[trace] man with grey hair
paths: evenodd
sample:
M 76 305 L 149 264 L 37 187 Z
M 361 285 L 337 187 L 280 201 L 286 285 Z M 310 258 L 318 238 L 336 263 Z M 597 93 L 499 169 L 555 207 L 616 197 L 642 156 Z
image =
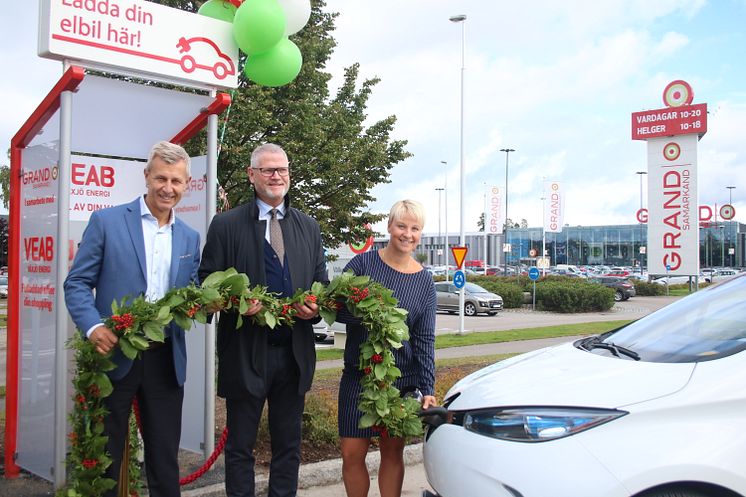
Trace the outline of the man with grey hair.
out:
M 64 286 L 66 305 L 74 323 L 100 354 L 110 354 L 116 368 L 108 372 L 114 391 L 103 401 L 109 413 L 104 420 L 104 433 L 108 438 L 106 448 L 113 462 L 106 470 L 106 477 L 117 480 L 129 429 L 129 414 L 133 399 L 137 398 L 140 409 L 149 495 L 153 497 L 176 497 L 180 496 L 178 459 L 184 382 L 186 378 L 186 347 L 184 330 L 172 323 L 165 328 L 166 342 L 151 342 L 150 347 L 134 360 L 126 358 L 117 345 L 118 335 L 104 325 L 105 318 L 111 315 L 111 301 L 143 295 L 150 301 L 158 301 L 170 288 L 183 287 L 197 280 L 200 244 L 199 234 L 175 216 L 174 207 L 178 204 L 190 181 L 190 159 L 183 147 L 167 142 L 158 142 L 151 150 L 144 174 L 146 193 L 129 203 L 97 211 L 92 214 Z M 118 495 L 115 487 L 106 496 Z
M 315 350 L 312 324 L 319 321 L 317 304 L 311 302 L 293 305 L 297 312 L 293 326 L 282 326 L 272 330 L 253 324 L 250 319 L 243 319 L 242 329 L 236 330 L 238 314 L 234 312 L 221 312 L 217 335 L 218 371 L 218 395 L 226 399 L 228 437 L 225 449 L 226 493 L 228 497 L 254 497 L 254 447 L 263 407 L 267 403 L 272 452 L 269 482 L 269 497 L 291 497 L 296 495 L 300 457 L 301 427 L 305 393 L 309 390 L 315 369 Z M 256 195 L 246 204 L 215 216 L 210 226 L 199 271 L 201 280 L 212 272 L 232 267 L 248 275 L 253 285 L 266 285 L 270 291 L 285 297 L 291 297 L 296 289 L 308 290 L 315 281 L 328 282 L 319 226 L 315 220 L 290 206 L 288 192 L 290 185 L 289 163 L 285 151 L 277 145 L 268 143 L 258 147 L 253 151 L 247 173 Z M 253 315 L 261 311 L 261 304 L 254 302 L 245 314 Z

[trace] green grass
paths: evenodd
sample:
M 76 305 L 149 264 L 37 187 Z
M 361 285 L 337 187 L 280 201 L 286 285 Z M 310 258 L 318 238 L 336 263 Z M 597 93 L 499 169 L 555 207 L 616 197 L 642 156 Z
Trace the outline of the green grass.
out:
M 611 330 L 627 324 L 633 320 L 614 320 L 616 321 L 597 322 L 573 324 L 532 328 L 483 332 L 475 332 L 462 335 L 453 334 L 436 335 L 436 349 L 493 343 L 578 335 L 597 334 Z M 343 358 L 343 351 L 339 349 L 321 349 L 317 351 L 317 361 L 339 359 Z

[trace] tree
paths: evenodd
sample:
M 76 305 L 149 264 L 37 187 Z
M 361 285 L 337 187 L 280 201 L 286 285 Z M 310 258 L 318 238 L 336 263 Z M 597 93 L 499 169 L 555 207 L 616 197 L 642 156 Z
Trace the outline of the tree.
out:
M 8 221 L 6 216 L 0 216 L 0 266 L 7 266 L 8 262 L 8 240 L 9 236 L 8 229 Z
M 10 170 L 9 166 L 5 165 L 0 165 L 0 196 L 2 196 L 2 203 L 5 209 L 9 209 L 10 191 Z
M 428 255 L 424 253 L 418 253 L 414 255 L 416 259 L 420 264 L 424 264 L 428 259 Z
M 304 61 L 300 74 L 291 84 L 277 88 L 262 87 L 247 80 L 240 70 L 238 90 L 232 92 L 232 104 L 225 127 L 218 163 L 218 181 L 226 191 L 231 206 L 247 201 L 251 194 L 246 172 L 252 150 L 259 144 L 269 141 L 279 144 L 287 151 L 290 160 L 292 181 L 291 191 L 292 205 L 316 218 L 320 224 L 324 245 L 331 248 L 350 241 L 360 242 L 372 233 L 363 225 L 381 220 L 386 215 L 370 213 L 366 207 L 375 200 L 370 191 L 378 184 L 388 182 L 393 165 L 411 156 L 405 149 L 406 141 L 389 138 L 397 118 L 393 115 L 365 127 L 366 105 L 373 88 L 379 80 L 375 78 L 358 82 L 359 64 L 346 68 L 343 82 L 333 98 L 329 96 L 328 83 L 332 75 L 323 71 L 336 43 L 331 34 L 337 14 L 323 12 L 325 0 L 313 0 L 311 18 L 305 28 L 291 38 L 300 48 Z M 180 0 L 163 0 L 158 3 L 191 11 L 196 10 L 195 2 Z M 187 145 L 191 153 L 205 153 L 203 135 Z M 240 67 L 246 58 L 242 55 Z
M 484 213 L 481 213 L 480 215 L 477 224 L 479 233 L 480 232 L 484 232 L 485 228 L 484 226 L 485 222 Z

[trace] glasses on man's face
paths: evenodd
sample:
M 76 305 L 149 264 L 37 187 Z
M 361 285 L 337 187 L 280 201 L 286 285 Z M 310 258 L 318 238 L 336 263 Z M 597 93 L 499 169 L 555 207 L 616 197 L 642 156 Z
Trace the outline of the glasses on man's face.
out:
M 276 173 L 281 177 L 285 177 L 289 175 L 289 167 L 268 168 L 264 168 L 258 167 L 253 169 L 257 170 L 263 177 L 270 178 Z

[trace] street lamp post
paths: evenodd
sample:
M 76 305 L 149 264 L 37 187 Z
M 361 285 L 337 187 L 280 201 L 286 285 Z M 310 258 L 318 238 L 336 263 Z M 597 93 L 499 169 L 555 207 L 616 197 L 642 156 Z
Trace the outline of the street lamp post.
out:
M 643 175 L 646 175 L 648 173 L 645 171 L 637 171 L 636 174 L 639 175 L 640 181 L 640 211 L 643 207 Z M 640 276 L 642 276 L 644 269 L 644 265 L 643 260 L 644 254 L 640 251 L 639 255 L 640 257 Z M 640 222 L 640 248 L 642 248 L 643 238 L 643 224 L 644 223 Z
M 436 191 L 438 191 L 438 200 L 439 198 L 438 207 L 438 233 L 437 250 L 441 250 L 442 235 L 441 226 L 441 194 L 444 190 L 444 188 L 435 188 Z M 438 262 L 442 262 L 441 256 L 439 253 L 438 258 Z
M 509 227 L 508 220 L 508 185 L 509 163 L 509 153 L 516 151 L 511 148 L 504 148 L 499 150 L 506 153 L 505 180 L 505 225 L 504 234 L 505 244 L 507 247 L 508 241 L 508 231 Z M 507 276 L 507 262 L 508 252 L 504 251 L 504 275 Z
M 729 186 L 725 187 L 729 190 L 729 205 L 733 206 L 732 205 L 732 190 L 736 188 L 735 186 Z
M 449 248 L 449 242 L 448 219 L 448 212 L 447 191 L 448 193 L 447 182 L 448 174 L 447 161 L 440 161 L 444 166 L 444 196 L 445 224 L 445 233 L 444 254 L 446 269 L 446 282 L 448 282 L 450 278 L 448 272 Z
M 735 186 L 728 186 L 726 187 L 729 191 L 729 204 L 732 208 L 732 190 L 736 188 Z M 730 260 L 730 266 L 732 267 L 735 265 L 732 257 L 728 259 Z M 729 252 L 731 248 L 729 242 Z M 737 236 L 736 239 L 737 241 Z
M 465 176 L 464 153 L 464 84 L 465 62 L 465 25 L 466 15 L 457 15 L 449 18 L 450 22 L 460 23 L 462 28 L 460 95 L 460 246 L 465 247 Z M 460 309 L 459 314 L 460 318 L 459 333 L 464 334 L 464 312 L 465 294 L 463 286 L 459 293 L 459 305 Z

